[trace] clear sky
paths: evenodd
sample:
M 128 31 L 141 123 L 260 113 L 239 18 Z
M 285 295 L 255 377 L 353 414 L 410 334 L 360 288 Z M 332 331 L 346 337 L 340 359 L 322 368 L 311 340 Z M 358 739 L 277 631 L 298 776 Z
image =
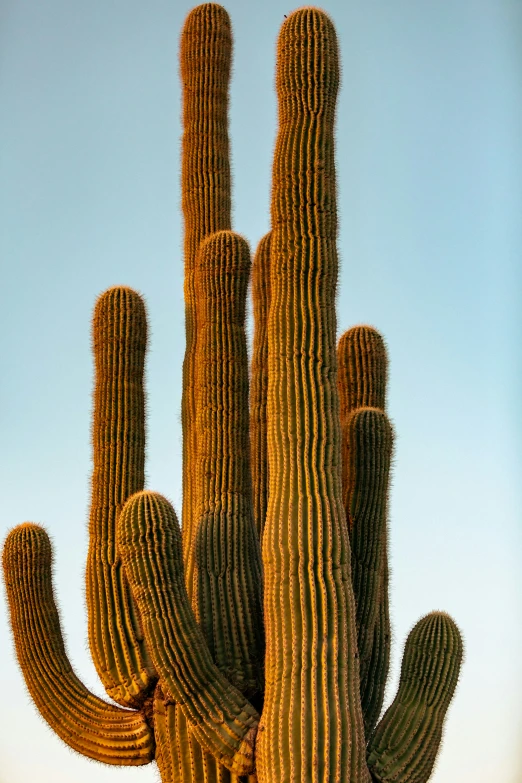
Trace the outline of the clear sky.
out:
M 392 698 L 406 633 L 420 616 L 435 608 L 449 611 L 463 630 L 467 650 L 461 679 L 449 716 L 433 783 L 522 783 L 522 537 L 520 483 L 520 260 L 522 248 L 522 4 L 514 0 L 324 0 L 338 30 L 343 68 L 337 127 L 341 273 L 338 298 L 338 331 L 360 322 L 371 323 L 385 334 L 390 352 L 389 410 L 397 433 L 390 516 L 392 616 L 394 631 Z M 178 0 L 3 0 L 0 4 L 0 153 L 1 351 L 3 367 L 0 396 L 2 503 L 0 533 L 25 519 L 44 523 L 55 544 L 55 585 L 70 657 L 86 685 L 104 696 L 87 650 L 83 578 L 87 541 L 92 373 L 89 320 L 97 293 L 114 284 L 132 285 L 147 297 L 151 335 L 148 363 L 148 486 L 169 495 L 181 510 L 181 367 L 184 347 L 180 199 L 180 92 L 177 57 L 179 31 L 190 6 Z M 281 0 L 231 0 L 227 5 L 236 35 L 230 118 L 234 179 L 234 225 L 254 246 L 269 227 L 269 185 L 275 129 L 274 48 L 278 27 L 293 8 Z M 81 783 L 156 780 L 156 767 L 122 771 L 94 764 L 70 751 L 47 729 L 29 699 L 13 656 L 3 594 L 0 603 L 0 783 Z

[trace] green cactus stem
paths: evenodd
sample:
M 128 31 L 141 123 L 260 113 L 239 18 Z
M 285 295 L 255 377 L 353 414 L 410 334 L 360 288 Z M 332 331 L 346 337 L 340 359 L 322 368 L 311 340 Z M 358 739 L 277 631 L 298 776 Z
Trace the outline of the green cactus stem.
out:
M 279 130 L 275 148 L 272 186 L 271 301 L 268 325 L 268 401 L 269 503 L 262 543 L 265 585 L 265 619 L 267 644 L 265 701 L 257 744 L 259 783 L 331 781 L 357 783 L 368 780 L 362 714 L 360 705 L 354 600 L 350 577 L 350 556 L 341 495 L 341 438 L 336 371 L 336 344 L 335 290 L 337 275 L 335 179 L 334 162 L 334 120 L 339 71 L 336 33 L 328 16 L 318 9 L 306 8 L 295 12 L 283 23 L 278 43 L 276 81 L 279 109 Z
M 120 708 L 105 702 L 88 691 L 75 674 L 66 654 L 52 588 L 52 551 L 48 535 L 42 527 L 32 523 L 25 523 L 12 530 L 6 539 L 3 551 L 3 566 L 16 652 L 29 692 L 43 717 L 60 738 L 70 747 L 88 757 L 108 764 L 134 766 L 148 764 L 154 757 L 154 736 L 147 722 L 141 713 Z

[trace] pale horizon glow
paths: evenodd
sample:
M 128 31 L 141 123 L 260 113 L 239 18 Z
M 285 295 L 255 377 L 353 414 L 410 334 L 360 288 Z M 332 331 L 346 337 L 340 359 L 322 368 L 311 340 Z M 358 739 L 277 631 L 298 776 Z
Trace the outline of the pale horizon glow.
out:
M 340 271 L 337 300 L 339 333 L 355 323 L 371 323 L 384 334 L 390 354 L 389 411 L 396 433 L 390 515 L 391 603 L 394 645 L 387 705 L 395 693 L 405 635 L 420 617 L 435 608 L 449 611 L 464 633 L 465 655 L 461 679 L 449 713 L 432 783 L 522 783 L 522 617 L 520 465 L 520 260 L 522 248 L 522 6 L 509 0 L 396 0 L 325 0 L 339 36 L 343 76 L 336 125 Z M 88 652 L 83 579 L 87 544 L 92 376 L 90 320 L 95 297 L 109 285 L 128 284 L 144 294 L 149 315 L 147 486 L 168 496 L 181 513 L 181 368 L 184 349 L 182 235 L 180 208 L 180 90 L 178 74 L 178 37 L 189 5 L 160 0 L 78 3 L 4 0 L 0 30 L 0 249 L 3 265 L 1 342 L 4 370 L 1 387 L 3 499 L 0 536 L 26 519 L 44 524 L 54 543 L 55 587 L 68 653 L 78 675 L 93 692 L 105 697 Z M 233 173 L 234 226 L 254 247 L 269 227 L 270 166 L 275 134 L 274 53 L 278 28 L 292 8 L 279 0 L 227 2 L 235 37 L 230 119 Z M 0 596 L 0 684 L 7 706 L 0 714 L 0 783 L 91 783 L 158 780 L 157 767 L 116 769 L 93 763 L 69 750 L 46 726 L 29 699 L 13 654 L 3 587 Z

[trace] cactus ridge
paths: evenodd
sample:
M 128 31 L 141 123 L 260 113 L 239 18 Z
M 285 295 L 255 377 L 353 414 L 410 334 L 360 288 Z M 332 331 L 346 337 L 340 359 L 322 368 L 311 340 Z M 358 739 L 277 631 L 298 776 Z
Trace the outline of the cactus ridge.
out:
M 108 704 L 88 691 L 75 674 L 66 654 L 52 588 L 52 555 L 49 537 L 43 528 L 33 523 L 24 523 L 16 528 L 7 536 L 3 551 L 3 566 L 17 656 L 30 694 L 44 718 L 66 744 L 88 757 L 109 764 L 141 765 L 149 763 L 154 756 L 154 737 L 142 714 Z
M 245 239 L 230 231 L 222 231 L 207 237 L 199 246 L 196 270 L 197 314 L 199 331 L 196 355 L 197 379 L 197 493 L 196 532 L 197 615 L 215 662 L 231 683 L 250 696 L 262 692 L 264 647 L 261 598 L 261 556 L 252 514 L 248 427 L 248 360 L 245 329 L 246 298 L 250 268 L 250 251 Z
M 449 615 L 435 611 L 418 621 L 406 641 L 398 694 L 380 721 L 390 657 L 387 509 L 394 434 L 386 412 L 387 357 L 383 337 L 371 326 L 361 325 L 344 332 L 336 348 L 335 297 L 338 271 L 334 128 L 339 69 L 336 33 L 328 15 L 316 8 L 301 8 L 284 21 L 278 41 L 276 82 L 279 120 L 272 175 L 271 230 L 259 243 L 252 271 L 255 328 L 250 403 L 245 323 L 246 296 L 251 266 L 248 242 L 231 230 L 229 149 L 227 112 L 232 40 L 229 16 L 221 6 L 209 2 L 189 12 L 181 35 L 180 66 L 183 89 L 182 202 L 185 224 L 184 238 L 186 351 L 183 368 L 183 529 L 166 497 L 144 489 L 145 431 L 144 367 L 147 333 L 145 305 L 139 294 L 127 287 L 108 288 L 97 300 L 93 316 L 94 385 L 92 495 L 86 577 L 90 648 L 106 692 L 124 708 L 107 703 L 88 692 L 74 673 L 66 655 L 52 589 L 51 545 L 43 528 L 28 522 L 11 531 L 4 545 L 3 566 L 17 656 L 29 690 L 42 715 L 71 748 L 108 764 L 141 765 L 156 759 L 163 783 L 428 783 L 440 744 L 443 722 L 457 683 L 463 654 L 461 634 Z
M 270 262 L 271 230 L 259 242 L 254 259 L 252 270 L 252 295 L 254 326 L 254 334 L 251 365 L 250 421 L 251 466 L 254 519 L 259 538 L 261 542 L 268 505 L 268 477 L 269 473 L 267 431 L 268 359 L 268 318 L 270 306 Z

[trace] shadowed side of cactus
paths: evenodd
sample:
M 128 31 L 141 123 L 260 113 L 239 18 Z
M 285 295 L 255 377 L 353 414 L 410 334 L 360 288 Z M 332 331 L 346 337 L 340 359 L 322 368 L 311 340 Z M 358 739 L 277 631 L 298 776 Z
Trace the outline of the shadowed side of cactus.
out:
M 252 271 L 252 296 L 254 328 L 251 369 L 250 408 L 250 429 L 251 463 L 254 519 L 260 542 L 262 538 L 268 503 L 268 456 L 267 423 L 268 367 L 268 319 L 270 304 L 270 260 L 271 232 L 267 232 L 260 241 L 254 259 Z
M 354 599 L 350 579 L 350 556 L 341 498 L 341 438 L 336 372 L 336 344 L 335 289 L 337 276 L 334 125 L 339 69 L 336 33 L 327 14 L 308 7 L 292 14 L 282 25 L 277 52 L 277 83 L 279 127 L 274 156 L 271 215 L 270 288 L 271 301 L 268 322 L 268 416 L 269 502 L 262 543 L 265 585 L 265 620 L 267 641 L 265 702 L 257 744 L 259 783 L 332 781 L 356 783 L 368 780 L 359 690 Z

